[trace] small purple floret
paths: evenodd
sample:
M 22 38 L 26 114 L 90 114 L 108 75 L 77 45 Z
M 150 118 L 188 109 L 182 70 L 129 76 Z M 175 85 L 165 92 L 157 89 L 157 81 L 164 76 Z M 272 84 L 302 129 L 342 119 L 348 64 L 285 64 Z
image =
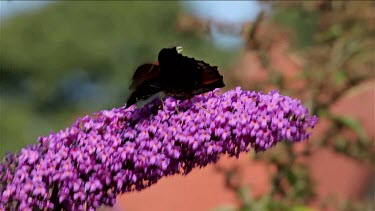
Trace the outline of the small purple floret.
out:
M 45 136 L 39 137 L 37 144 L 28 147 L 13 155 L 8 153 L 0 164 L 0 210 L 29 210 L 36 209 L 93 210 L 102 205 L 114 206 L 117 194 L 143 189 L 155 183 L 164 176 L 176 174 L 186 174 L 196 167 L 202 167 L 218 161 L 220 155 L 225 154 L 238 157 L 241 152 L 248 152 L 251 148 L 257 152 L 266 150 L 285 139 L 294 142 L 303 141 L 309 137 L 308 129 L 314 127 L 318 120 L 316 116 L 310 116 L 308 110 L 298 100 L 282 95 L 275 91 L 265 94 L 237 89 L 221 94 L 217 90 L 193 97 L 192 99 L 181 102 L 172 98 L 165 99 L 163 108 L 159 100 L 155 100 L 139 109 L 132 106 L 127 109 L 121 108 L 104 111 L 78 119 L 70 128 Z

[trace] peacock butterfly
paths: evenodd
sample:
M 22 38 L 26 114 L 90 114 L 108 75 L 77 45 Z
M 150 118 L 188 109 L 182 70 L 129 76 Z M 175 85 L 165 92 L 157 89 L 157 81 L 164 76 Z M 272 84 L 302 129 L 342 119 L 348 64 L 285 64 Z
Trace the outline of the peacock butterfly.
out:
M 160 51 L 158 55 L 158 63 L 152 64 L 143 64 L 137 68 L 132 78 L 132 82 L 128 89 L 134 90 L 133 91 L 126 103 L 126 107 L 128 107 L 140 100 L 144 100 L 159 92 L 163 92 L 168 96 L 181 100 L 189 99 L 195 95 L 201 94 L 219 88 L 224 87 L 223 77 L 218 71 L 218 66 L 211 66 L 203 61 L 197 60 L 181 55 L 181 47 L 174 47 L 172 48 L 165 48 Z

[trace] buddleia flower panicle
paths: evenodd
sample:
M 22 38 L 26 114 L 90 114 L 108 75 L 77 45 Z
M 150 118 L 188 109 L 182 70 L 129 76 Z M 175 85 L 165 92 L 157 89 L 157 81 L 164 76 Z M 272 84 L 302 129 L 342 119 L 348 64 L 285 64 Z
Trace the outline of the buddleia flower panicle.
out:
M 310 134 L 309 130 L 315 126 L 318 120 L 316 116 L 310 116 L 307 108 L 302 105 L 300 101 L 280 94 L 276 90 L 264 95 L 262 92 L 246 91 L 237 88 L 220 95 L 218 89 L 181 102 L 169 97 L 161 104 L 160 100 L 155 100 L 138 109 L 133 106 L 100 111 L 92 116 L 86 116 L 77 120 L 72 126 L 47 136 L 41 136 L 35 145 L 28 146 L 15 154 L 8 153 L 0 165 L 0 210 L 30 210 L 35 209 L 94 210 L 102 205 L 114 206 L 117 194 L 143 189 L 155 183 L 162 177 L 177 174 L 187 174 L 194 168 L 217 162 L 221 154 L 238 157 L 240 153 L 252 150 L 256 152 L 264 151 L 282 141 L 298 142 L 308 139 Z

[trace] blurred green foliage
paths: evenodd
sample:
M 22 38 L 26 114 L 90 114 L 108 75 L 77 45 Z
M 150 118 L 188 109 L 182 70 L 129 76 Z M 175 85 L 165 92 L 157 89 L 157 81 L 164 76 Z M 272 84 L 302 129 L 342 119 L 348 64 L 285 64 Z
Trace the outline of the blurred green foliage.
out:
M 1 25 L 1 46 L 0 63 L 1 71 L 0 86 L 1 116 L 2 120 L 0 124 L 0 155 L 4 155 L 6 151 L 14 151 L 29 144 L 35 143 L 38 136 L 67 127 L 78 117 L 103 109 L 108 109 L 123 105 L 128 95 L 128 86 L 130 77 L 137 66 L 143 63 L 156 61 L 158 52 L 161 48 L 174 46 L 183 46 L 185 55 L 206 60 L 210 63 L 224 68 L 229 65 L 231 56 L 228 52 L 221 51 L 213 46 L 207 37 L 198 37 L 192 34 L 185 34 L 176 32 L 175 23 L 177 16 L 182 9 L 178 2 L 137 2 L 133 1 L 125 2 L 120 1 L 104 2 L 67 1 L 52 3 L 39 10 L 11 18 Z
M 295 34 L 295 39 L 292 41 L 295 41 L 295 45 L 301 48 L 307 47 L 314 44 L 314 38 L 313 36 L 317 29 L 318 13 L 315 11 L 311 11 L 304 9 L 306 8 L 301 7 L 295 10 L 287 8 L 279 7 L 275 12 L 272 17 L 275 23 L 287 26 L 290 26 Z
M 256 81 L 250 85 L 261 90 L 266 89 L 271 83 L 273 88 L 308 103 L 311 113 L 318 115 L 320 122 L 327 125 L 322 127 L 318 138 L 311 138 L 306 144 L 302 151 L 294 150 L 292 144 L 288 143 L 279 144 L 273 149 L 264 153 L 259 153 L 250 159 L 260 160 L 276 168 L 276 172 L 270 174 L 271 192 L 255 198 L 247 193 L 244 197 L 244 185 L 227 183 L 226 187 L 231 190 L 236 196 L 239 206 L 235 207 L 224 207 L 217 210 L 239 210 L 243 211 L 270 210 L 312 210 L 307 206 L 312 205 L 321 210 L 357 211 L 361 210 L 374 210 L 374 195 L 372 191 L 357 201 L 334 195 L 322 200 L 319 195 L 315 186 L 319 181 L 314 181 L 308 165 L 304 160 L 308 160 L 313 154 L 322 149 L 336 153 L 341 156 L 375 166 L 374 138 L 371 132 L 365 130 L 364 125 L 366 120 L 354 118 L 351 113 L 345 114 L 338 114 L 332 109 L 343 97 L 348 96 L 349 92 L 367 81 L 373 81 L 375 74 L 374 70 L 375 64 L 374 54 L 375 44 L 375 32 L 374 17 L 375 2 L 365 1 L 359 2 L 323 0 L 319 1 L 270 1 L 264 3 L 271 7 L 268 18 L 263 24 L 271 33 L 265 34 L 274 37 L 287 34 L 288 50 L 302 59 L 299 75 L 295 76 L 297 81 L 304 83 L 298 88 L 293 88 L 283 73 L 282 68 L 271 64 L 272 48 L 272 42 L 265 36 L 248 36 L 248 42 L 253 44 L 245 47 L 248 51 L 259 58 L 262 62 L 263 67 L 268 74 L 265 80 Z M 233 168 L 225 171 L 217 167 L 225 176 L 226 180 L 233 179 L 239 183 L 241 171 Z M 366 111 L 369 115 L 373 120 L 374 111 Z M 252 24 L 252 30 L 257 29 L 256 24 Z

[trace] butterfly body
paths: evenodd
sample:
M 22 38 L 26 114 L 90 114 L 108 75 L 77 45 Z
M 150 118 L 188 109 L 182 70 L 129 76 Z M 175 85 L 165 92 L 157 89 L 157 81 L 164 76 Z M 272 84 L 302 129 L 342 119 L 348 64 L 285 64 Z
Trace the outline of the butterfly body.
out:
M 159 92 L 163 92 L 168 96 L 181 100 L 189 99 L 195 95 L 201 94 L 219 88 L 224 87 L 223 78 L 219 73 L 216 66 L 211 66 L 205 62 L 196 60 L 179 54 L 178 48 L 174 47 L 175 48 L 165 48 L 160 51 L 158 57 L 158 64 L 145 64 L 138 67 L 132 78 L 132 83 L 129 88 L 134 90 L 126 105 L 126 108 L 140 100 L 143 100 Z

